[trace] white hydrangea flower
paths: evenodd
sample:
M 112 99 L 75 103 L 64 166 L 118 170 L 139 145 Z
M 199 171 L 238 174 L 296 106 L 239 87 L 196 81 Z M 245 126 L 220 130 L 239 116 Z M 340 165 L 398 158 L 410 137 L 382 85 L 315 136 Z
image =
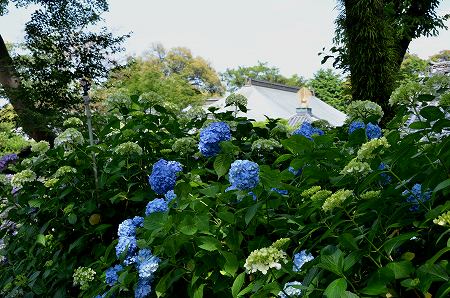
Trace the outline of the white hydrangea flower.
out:
M 371 171 L 370 165 L 366 162 L 362 162 L 360 161 L 356 158 L 354 158 L 345 166 L 343 170 L 341 170 L 340 174 L 344 175 L 353 174 L 357 174 L 364 176 L 367 174 Z
M 390 145 L 385 137 L 380 137 L 382 138 L 376 138 L 369 141 L 363 144 L 357 153 L 357 158 L 362 161 L 363 160 L 367 160 L 371 159 L 375 157 L 374 151 L 378 149 L 380 154 L 384 152 L 384 149 L 386 149 L 390 147 Z
M 114 149 L 114 153 L 121 155 L 132 155 L 130 154 L 142 155 L 143 153 L 143 151 L 141 147 L 137 144 L 133 142 L 126 142 L 119 145 Z
M 94 277 L 96 273 L 93 269 L 86 267 L 79 267 L 74 271 L 73 278 L 73 284 L 75 285 L 79 285 L 81 290 L 87 290 L 89 287 L 89 283 L 94 280 Z
M 353 194 L 354 193 L 350 190 L 340 189 L 325 200 L 324 204 L 322 205 L 322 209 L 325 211 L 329 211 L 336 207 L 340 206 L 345 200 Z
M 31 151 L 35 153 L 42 154 L 46 153 L 49 149 L 50 148 L 50 144 L 46 141 L 39 141 L 41 142 L 33 143 L 31 147 Z
M 68 128 L 58 136 L 56 137 L 54 142 L 55 146 L 56 147 L 63 146 L 67 150 L 72 150 L 74 145 L 83 145 L 85 141 L 83 135 L 77 129 L 73 128 Z
M 259 249 L 252 251 L 246 260 L 244 266 L 248 274 L 249 273 L 253 273 L 259 271 L 265 275 L 271 267 L 278 270 L 281 269 L 281 262 L 287 263 L 288 262 L 286 253 L 280 249 L 272 245 L 272 246 Z M 275 241 L 276 246 L 280 246 Z
M 36 180 L 36 175 L 32 170 L 26 169 L 14 175 L 11 180 L 11 184 L 13 187 L 20 188 L 26 183 L 28 182 L 32 182 Z
M 82 120 L 76 117 L 70 117 L 63 122 L 63 126 L 68 127 L 79 127 L 83 126 L 83 124 Z

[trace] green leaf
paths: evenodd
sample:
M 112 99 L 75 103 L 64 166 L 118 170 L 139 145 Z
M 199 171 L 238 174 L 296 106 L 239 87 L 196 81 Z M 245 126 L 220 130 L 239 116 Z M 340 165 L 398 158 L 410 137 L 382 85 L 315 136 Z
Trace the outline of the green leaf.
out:
M 234 277 L 239 267 L 239 262 L 235 254 L 228 252 L 223 251 L 221 253 L 225 259 L 226 261 L 224 265 L 224 271 Z
M 427 119 L 427 120 L 432 121 L 442 118 L 444 118 L 444 113 L 438 107 L 434 106 L 429 106 L 422 108 L 420 111 L 420 115 Z
M 205 285 L 206 284 L 201 284 L 195 291 L 193 297 L 194 298 L 203 298 L 203 292 Z
M 284 154 L 280 156 L 275 160 L 274 164 L 282 163 L 283 162 L 292 158 L 292 154 Z
M 42 201 L 37 199 L 33 200 L 28 201 L 29 206 L 33 208 L 40 208 L 40 207 L 42 203 Z
M 384 243 L 383 247 L 385 252 L 389 255 L 397 248 L 405 242 L 411 239 L 412 237 L 417 236 L 417 233 L 415 232 L 411 232 L 409 233 L 403 234 L 388 240 Z
M 448 179 L 447 179 L 441 182 L 434 188 L 433 193 L 435 193 L 450 186 L 450 178 Z
M 339 278 L 330 283 L 325 290 L 324 295 L 327 298 L 341 298 L 346 295 L 344 294 L 347 287 L 347 283 L 345 279 L 343 278 Z
M 228 154 L 220 154 L 216 156 L 213 166 L 214 166 L 214 169 L 219 178 L 225 175 L 228 171 L 230 167 L 232 160 L 230 155 Z
M 368 281 L 368 286 L 361 290 L 362 293 L 369 295 L 380 295 L 384 294 L 388 292 L 387 284 L 393 280 L 395 279 L 395 274 L 389 268 L 383 267 L 378 270 L 372 275 Z
M 430 127 L 429 123 L 418 121 L 414 122 L 409 125 L 409 128 L 414 129 L 421 129 L 428 128 Z
M 328 246 L 321 250 L 320 261 L 317 265 L 319 267 L 330 271 L 340 276 L 343 276 L 343 266 L 344 260 L 342 251 L 337 248 L 333 246 Z
M 77 220 L 77 215 L 73 213 L 70 213 L 68 216 L 68 222 L 71 224 L 75 224 Z
M 209 251 L 213 251 L 217 250 L 221 248 L 221 243 L 216 239 L 212 237 L 207 236 L 203 236 L 198 239 L 201 244 L 197 246 L 205 250 Z
M 414 268 L 411 262 L 409 261 L 402 261 L 398 262 L 393 262 L 386 265 L 386 268 L 389 268 L 394 273 L 395 279 L 400 279 L 409 277 L 412 272 L 414 272 Z
M 248 225 L 256 214 L 258 209 L 261 205 L 263 203 L 259 202 L 249 207 L 245 215 L 245 221 L 246 225 Z
M 45 235 L 41 234 L 38 234 L 36 239 L 36 243 L 38 243 L 44 246 L 46 245 L 46 242 Z
M 231 289 L 232 295 L 233 297 L 237 297 L 239 292 L 242 287 L 244 283 L 245 277 L 245 272 L 242 272 L 242 273 L 238 275 L 234 281 L 232 286 Z
M 190 236 L 195 234 L 196 232 L 197 234 L 198 229 L 195 223 L 194 217 L 192 216 L 185 216 L 179 226 L 180 228 L 181 233 L 185 234 Z

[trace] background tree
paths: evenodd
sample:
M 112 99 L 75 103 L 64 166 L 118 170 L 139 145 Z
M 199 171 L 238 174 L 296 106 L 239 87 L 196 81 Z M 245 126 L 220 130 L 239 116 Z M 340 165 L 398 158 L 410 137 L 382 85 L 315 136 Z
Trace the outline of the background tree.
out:
M 345 82 L 339 75 L 334 73 L 331 69 L 322 70 L 322 69 L 315 73 L 313 78 L 308 82 L 308 86 L 312 89 L 317 97 L 331 105 L 341 111 L 345 111 L 347 105 L 350 100 L 351 99 L 345 86 Z
M 335 39 L 336 47 L 332 48 L 332 52 L 337 53 L 336 65 L 351 73 L 352 94 L 353 100 L 372 100 L 381 105 L 385 111 L 385 115 L 388 119 L 392 114 L 388 99 L 394 88 L 400 66 L 411 41 L 421 36 L 430 36 L 437 35 L 440 28 L 446 28 L 444 23 L 445 17 L 439 17 L 436 13 L 440 0 L 340 0 L 341 12 L 336 22 L 337 26 Z M 326 56 L 324 60 L 330 57 Z
M 25 139 L 23 135 L 17 127 L 16 121 L 17 117 L 11 105 L 8 104 L 1 108 L 0 109 L 0 156 L 10 153 L 17 153 L 27 146 L 29 145 L 29 141 Z
M 23 45 L 24 54 L 11 57 L 4 41 L 0 35 L 0 83 L 3 88 L 1 95 L 7 97 L 13 106 L 18 116 L 18 121 L 28 135 L 36 140 L 53 140 L 52 126 L 59 124 L 62 115 L 73 109 L 82 102 L 77 83 L 79 79 L 84 78 L 95 80 L 105 76 L 112 60 L 108 59 L 111 55 L 120 50 L 119 44 L 124 40 L 125 36 L 115 37 L 104 28 L 95 32 L 87 30 L 101 21 L 100 15 L 109 8 L 105 0 L 71 0 L 55 1 L 33 0 L 24 1 L 12 0 L 16 6 L 25 6 L 31 4 L 38 4 L 39 8 L 33 13 L 31 19 L 25 26 L 25 41 Z M 0 0 L 0 14 L 5 14 L 8 1 Z
M 301 87 L 305 85 L 305 79 L 302 77 L 295 74 L 288 78 L 281 75 L 279 69 L 275 67 L 269 66 L 267 62 L 261 62 L 259 60 L 257 65 L 248 67 L 244 66 L 240 66 L 235 69 L 231 69 L 227 68 L 225 72 L 221 73 L 221 79 L 225 82 L 228 91 L 233 92 L 245 85 L 248 78 L 256 79 L 293 86 L 297 86 Z
M 424 75 L 426 72 L 429 65 L 429 61 L 422 59 L 416 55 L 412 54 L 406 53 L 403 59 L 403 61 L 400 68 L 399 75 L 399 80 L 412 80 L 417 79 L 420 75 Z
M 441 50 L 440 52 L 436 54 L 431 56 L 429 60 L 433 61 L 434 62 L 450 61 L 450 50 Z

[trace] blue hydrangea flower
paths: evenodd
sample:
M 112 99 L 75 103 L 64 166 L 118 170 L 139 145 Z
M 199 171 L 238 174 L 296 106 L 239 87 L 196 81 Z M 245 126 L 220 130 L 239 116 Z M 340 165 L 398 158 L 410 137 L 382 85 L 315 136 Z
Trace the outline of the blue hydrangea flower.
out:
M 231 165 L 229 172 L 229 180 L 231 184 L 229 188 L 230 190 L 233 189 L 245 190 L 255 188 L 259 182 L 259 167 L 257 163 L 246 160 L 235 160 Z
M 293 263 L 293 271 L 296 272 L 300 271 L 301 268 L 305 263 L 310 261 L 314 259 L 315 258 L 311 255 L 313 254 L 308 254 L 307 255 L 306 250 L 303 250 L 298 253 L 294 255 Z
M 151 187 L 156 193 L 161 195 L 166 193 L 170 190 L 174 189 L 178 172 L 182 171 L 182 166 L 180 163 L 173 161 L 168 161 L 161 159 L 153 165 L 152 172 L 149 178 L 149 183 Z
M 94 298 L 105 298 L 107 294 L 107 292 L 103 293 L 102 295 L 98 295 Z
M 382 173 L 380 174 L 381 180 L 382 185 L 386 185 L 390 183 L 392 179 L 392 177 L 386 173 Z M 380 163 L 380 164 L 378 168 L 379 170 L 383 170 L 387 169 L 387 166 L 384 162 Z
M 105 281 L 109 286 L 113 286 L 117 282 L 119 277 L 118 274 L 119 272 L 123 270 L 123 267 L 120 265 L 115 265 L 115 266 L 108 268 L 105 273 L 106 275 Z
M 155 273 L 159 266 L 160 259 L 152 254 L 150 250 L 148 249 L 141 249 L 138 254 L 136 260 L 137 267 L 139 276 L 141 278 L 146 278 L 150 279 L 153 278 L 153 274 Z
M 148 203 L 146 207 L 145 215 L 147 216 L 155 212 L 164 212 L 168 211 L 168 202 L 163 199 L 159 198 L 157 198 Z
M 280 291 L 278 295 L 278 297 L 282 298 L 299 297 L 300 297 L 301 293 L 301 289 L 294 286 L 299 286 L 303 285 L 301 283 L 297 281 L 292 281 L 294 282 L 289 282 L 284 285 L 283 291 Z M 288 296 L 285 295 L 287 294 Z
M 140 216 L 135 216 L 132 220 L 134 225 L 136 226 L 134 227 L 143 227 L 144 219 L 144 218 Z
M 19 158 L 17 154 L 7 154 L 9 155 L 5 155 L 0 158 L 0 172 L 2 172 L 9 164 L 14 162 L 18 160 Z
M 171 190 L 169 191 L 165 194 L 165 198 L 168 203 L 169 203 L 177 197 L 177 195 L 173 192 L 175 191 Z
M 376 124 L 368 123 L 366 127 L 366 135 L 369 140 L 377 138 L 379 138 L 382 136 L 382 132 L 380 127 Z
M 324 133 L 321 129 L 313 127 L 310 123 L 306 122 L 303 122 L 300 128 L 296 130 L 291 134 L 296 135 L 300 135 L 304 136 L 310 140 L 314 140 L 312 138 L 313 135 L 323 135 Z
M 281 195 L 288 195 L 288 191 L 286 190 L 275 188 L 271 188 L 271 191 L 275 192 Z
M 118 236 L 121 237 L 131 236 L 135 236 L 136 232 L 136 226 L 132 219 L 125 219 L 120 225 L 119 223 L 118 232 Z
M 127 252 L 126 258 L 127 257 L 132 257 L 134 254 L 137 248 L 137 242 L 135 237 L 133 236 L 123 236 L 118 238 L 118 243 L 116 246 L 116 256 L 119 258 L 123 253 Z
M 364 122 L 357 120 L 359 121 L 354 121 L 350 123 L 348 130 L 348 134 L 352 134 L 354 132 L 359 129 L 365 129 L 365 125 Z
M 141 278 L 139 278 L 138 282 L 135 289 L 135 298 L 144 298 L 148 296 L 151 292 L 151 280 L 146 278 L 145 279 Z
M 224 122 L 214 122 L 209 125 L 205 128 L 201 130 L 200 135 L 200 141 L 198 146 L 199 150 L 205 157 L 209 157 L 217 155 L 220 151 L 219 143 L 222 141 L 227 141 L 231 140 L 231 134 L 230 127 Z
M 403 196 L 407 196 L 407 197 L 406 201 L 413 204 L 411 208 L 410 207 L 410 211 L 418 211 L 420 203 L 423 203 L 427 201 L 431 198 L 431 191 L 427 190 L 429 191 L 422 192 L 422 185 L 420 184 L 416 184 L 411 188 L 411 192 L 410 190 L 405 190 L 402 194 Z
M 290 166 L 288 169 L 289 172 L 296 176 L 298 176 L 302 173 L 302 169 L 295 170 L 294 168 Z

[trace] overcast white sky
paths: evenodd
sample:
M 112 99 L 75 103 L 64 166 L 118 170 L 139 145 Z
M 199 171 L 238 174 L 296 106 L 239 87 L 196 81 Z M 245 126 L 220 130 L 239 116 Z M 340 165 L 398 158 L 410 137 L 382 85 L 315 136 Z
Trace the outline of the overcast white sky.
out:
M 113 32 L 122 33 L 133 32 L 132 36 L 125 44 L 127 54 L 141 54 L 148 50 L 153 43 L 161 42 L 165 47 L 184 46 L 190 48 L 194 54 L 204 57 L 219 71 L 243 65 L 249 66 L 261 61 L 267 61 L 270 65 L 278 67 L 285 76 L 297 73 L 309 79 L 320 67 L 321 58 L 317 55 L 323 47 L 331 48 L 334 31 L 334 21 L 338 13 L 335 0 L 189 0 L 157 0 L 109 0 L 110 12 L 105 15 L 106 24 Z M 29 13 L 21 9 L 11 8 L 10 13 L 0 18 L 0 32 L 5 39 L 12 42 L 20 42 L 23 38 L 24 23 L 29 19 Z M 450 49 L 450 31 L 441 31 L 440 36 L 431 38 L 421 38 L 412 42 L 410 51 L 425 59 L 443 49 Z M 443 0 L 440 5 L 439 14 L 450 13 L 450 0 Z M 450 28 L 450 20 L 447 24 Z

